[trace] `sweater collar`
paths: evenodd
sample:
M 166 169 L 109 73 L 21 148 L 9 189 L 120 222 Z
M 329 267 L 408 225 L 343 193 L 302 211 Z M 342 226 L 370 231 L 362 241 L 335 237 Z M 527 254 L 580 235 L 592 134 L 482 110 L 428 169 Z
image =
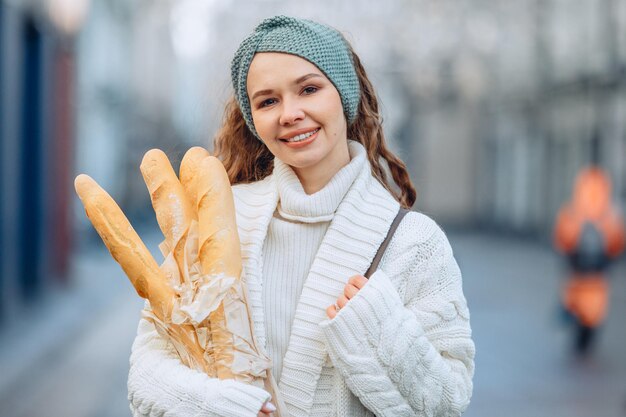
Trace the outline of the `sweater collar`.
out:
M 366 156 L 365 148 L 358 142 L 349 139 L 348 144 L 350 162 L 336 173 L 325 187 L 313 194 L 306 194 L 300 181 L 293 169 L 288 165 L 277 158 L 275 158 L 273 176 L 275 177 L 279 198 L 277 209 L 281 217 L 289 220 L 307 223 L 314 223 L 332 220 L 335 212 L 355 179 L 365 166 Z
M 365 159 L 365 167 L 360 171 L 341 202 L 322 241 L 305 282 L 297 307 L 279 386 L 290 415 L 296 417 L 309 416 L 317 384 L 327 354 L 320 322 L 326 319 L 325 309 L 338 298 L 350 276 L 365 273 L 384 238 L 399 208 L 399 204 L 383 186 L 372 176 L 370 164 Z M 247 286 L 254 325 L 254 333 L 260 347 L 265 345 L 265 326 L 263 314 L 261 272 L 263 267 L 262 248 L 269 224 L 278 202 L 278 192 L 274 175 L 270 175 L 266 179 L 254 183 L 237 185 L 233 188 L 244 270 L 243 276 Z

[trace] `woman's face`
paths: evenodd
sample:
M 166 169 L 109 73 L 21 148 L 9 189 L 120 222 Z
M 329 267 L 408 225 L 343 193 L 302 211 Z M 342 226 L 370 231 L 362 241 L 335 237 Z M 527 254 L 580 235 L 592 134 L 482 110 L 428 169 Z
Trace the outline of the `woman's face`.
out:
M 247 79 L 247 89 L 254 125 L 259 135 L 272 154 L 301 173 L 310 170 L 327 169 L 335 172 L 349 161 L 347 142 L 347 125 L 339 93 L 331 82 L 315 65 L 304 59 L 291 54 L 268 52 L 256 54 L 251 63 Z

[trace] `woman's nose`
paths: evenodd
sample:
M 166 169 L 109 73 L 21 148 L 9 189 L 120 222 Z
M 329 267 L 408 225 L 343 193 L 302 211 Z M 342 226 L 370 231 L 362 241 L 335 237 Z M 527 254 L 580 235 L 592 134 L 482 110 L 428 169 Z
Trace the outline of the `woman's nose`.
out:
M 305 115 L 303 110 L 298 100 L 292 100 L 284 99 L 281 113 L 279 123 L 282 125 L 291 125 L 295 123 L 304 119 Z

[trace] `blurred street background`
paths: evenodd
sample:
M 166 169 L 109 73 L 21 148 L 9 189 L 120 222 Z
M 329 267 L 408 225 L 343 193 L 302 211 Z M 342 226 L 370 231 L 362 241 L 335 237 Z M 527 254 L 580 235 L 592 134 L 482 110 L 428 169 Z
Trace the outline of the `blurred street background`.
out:
M 380 97 L 389 145 L 407 164 L 419 195 L 414 209 L 432 216 L 448 233 L 463 273 L 477 351 L 474 395 L 467 417 L 534 416 L 626 417 L 626 259 L 621 256 L 607 272 L 611 288 L 608 318 L 597 334 L 595 349 L 583 358 L 572 353 L 572 333 L 560 308 L 560 290 L 568 274 L 566 262 L 551 244 L 558 209 L 570 198 L 576 174 L 595 158 L 612 179 L 612 198 L 623 216 L 626 202 L 626 0 L 523 0 L 500 2 L 485 0 L 292 1 L 273 0 L 0 0 L 0 417 L 109 417 L 130 415 L 126 400 L 128 359 L 142 303 L 89 224 L 72 186 L 77 173 L 88 173 L 114 197 L 156 255 L 160 238 L 138 164 L 148 148 L 162 148 L 176 166 L 189 146 L 210 146 L 221 120 L 223 107 L 230 94 L 229 63 L 239 42 L 265 17 L 281 14 L 317 19 L 342 31 L 359 55 Z

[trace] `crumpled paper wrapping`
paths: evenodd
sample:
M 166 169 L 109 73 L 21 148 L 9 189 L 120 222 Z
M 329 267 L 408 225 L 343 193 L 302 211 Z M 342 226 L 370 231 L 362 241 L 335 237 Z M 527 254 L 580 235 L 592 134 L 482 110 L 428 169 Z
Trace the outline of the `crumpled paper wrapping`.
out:
M 205 372 L 211 376 L 217 376 L 217 366 L 229 367 L 235 379 L 249 384 L 268 377 L 267 372 L 271 365 L 269 359 L 260 353 L 256 346 L 251 332 L 252 326 L 248 309 L 247 293 L 245 287 L 239 279 L 222 275 L 202 275 L 198 252 L 198 226 L 196 221 L 192 221 L 187 233 L 180 236 L 184 243 L 184 249 L 181 253 L 183 259 L 178 259 L 165 240 L 159 247 L 165 258 L 161 268 L 176 294 L 170 318 L 165 322 L 149 311 L 144 312 L 144 316 L 153 322 L 161 335 L 171 340 L 184 363 L 192 368 Z M 233 343 L 224 346 L 231 350 L 228 355 L 232 360 L 231 364 L 215 358 L 215 342 L 212 338 L 210 315 L 222 306 L 227 330 L 232 336 Z M 196 340 L 204 352 L 203 363 L 189 354 L 184 342 L 180 340 L 180 329 L 192 340 Z M 180 270 L 179 265 L 186 265 L 184 269 Z

